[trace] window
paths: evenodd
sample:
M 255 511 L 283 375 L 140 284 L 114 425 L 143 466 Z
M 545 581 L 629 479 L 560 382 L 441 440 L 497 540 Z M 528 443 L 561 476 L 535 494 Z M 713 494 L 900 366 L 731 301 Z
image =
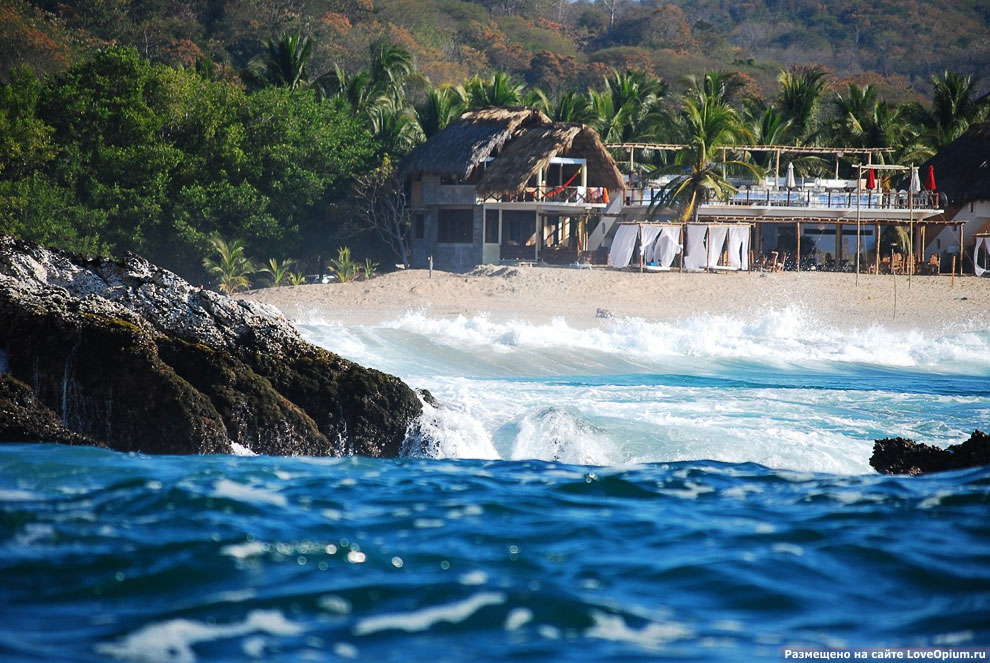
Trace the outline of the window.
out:
M 413 239 L 420 240 L 424 239 L 425 233 L 425 215 L 422 213 L 415 213 L 413 219 Z
M 499 240 L 498 226 L 499 214 L 498 210 L 486 210 L 485 217 L 485 242 L 491 244 L 497 244 Z
M 503 243 L 511 245 L 529 245 L 535 242 L 536 222 L 536 213 L 532 211 L 507 210 L 503 212 Z
M 437 243 L 445 244 L 460 243 L 473 243 L 474 228 L 473 209 L 439 209 L 437 216 Z

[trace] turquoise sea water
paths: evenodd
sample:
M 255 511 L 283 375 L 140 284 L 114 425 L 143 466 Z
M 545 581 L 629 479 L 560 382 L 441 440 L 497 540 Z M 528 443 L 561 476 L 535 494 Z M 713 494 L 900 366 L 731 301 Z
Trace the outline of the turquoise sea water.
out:
M 990 329 L 952 330 L 939 334 L 830 329 L 798 310 L 785 309 L 749 320 L 701 316 L 675 325 L 612 319 L 591 330 L 474 319 L 441 320 L 419 312 L 374 328 L 311 320 L 301 328 L 308 339 L 430 390 L 442 404 L 424 415 L 425 440 L 409 440 L 408 457 L 396 460 L 241 457 L 155 457 L 49 445 L 0 446 L 0 661 L 726 661 L 779 660 L 781 646 L 990 646 L 990 467 L 914 478 L 877 476 L 867 464 L 875 436 L 904 435 L 946 446 L 990 425 Z

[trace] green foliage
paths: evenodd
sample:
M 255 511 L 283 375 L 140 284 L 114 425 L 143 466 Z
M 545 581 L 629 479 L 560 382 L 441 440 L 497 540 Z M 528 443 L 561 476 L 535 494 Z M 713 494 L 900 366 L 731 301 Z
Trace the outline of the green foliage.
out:
M 336 259 L 330 259 L 329 268 L 333 270 L 340 282 L 344 283 L 354 280 L 361 268 L 360 264 L 353 260 L 349 247 L 340 247 L 338 250 L 338 255 Z
M 655 217 L 662 208 L 679 207 L 681 220 L 696 218 L 699 205 L 712 197 L 719 199 L 730 196 L 735 190 L 722 173 L 727 169 L 742 169 L 757 177 L 761 176 L 761 170 L 751 163 L 721 157 L 721 148 L 747 142 L 751 137 L 733 109 L 712 95 L 701 99 L 685 98 L 684 109 L 678 120 L 680 140 L 688 146 L 678 154 L 673 165 L 666 170 L 678 174 L 652 203 L 647 213 L 647 217 Z
M 258 271 L 268 275 L 269 285 L 273 287 L 282 286 L 290 283 L 292 278 L 293 273 L 291 269 L 294 264 L 294 260 L 284 260 L 280 261 L 275 258 L 270 258 L 267 265 L 262 268 Z
M 509 75 L 502 72 L 497 72 L 487 79 L 476 76 L 467 81 L 459 91 L 463 101 L 463 106 L 468 109 L 475 109 L 489 107 L 501 107 L 518 105 L 522 103 L 524 92 L 524 85 L 513 80 Z
M 370 258 L 366 258 L 365 262 L 361 267 L 361 275 L 364 280 L 370 280 L 376 276 L 379 263 L 373 262 Z
M 256 85 L 265 84 L 295 89 L 309 84 L 307 66 L 312 54 L 313 44 L 309 38 L 297 33 L 285 33 L 279 40 L 270 39 L 263 42 L 265 51 L 251 60 L 246 73 L 248 80 Z
M 244 243 L 240 240 L 235 239 L 229 243 L 219 237 L 213 237 L 210 242 L 214 251 L 214 256 L 204 259 L 204 266 L 222 292 L 232 294 L 249 288 L 251 284 L 247 276 L 256 270 L 250 259 L 246 257 Z
M 110 49 L 58 76 L 41 81 L 23 72 L 0 90 L 0 230 L 71 249 L 111 252 L 135 251 L 193 280 L 203 279 L 202 264 L 213 235 L 240 236 L 248 254 L 313 255 L 328 249 L 334 201 L 348 189 L 352 175 L 372 168 L 376 144 L 358 120 L 332 104 L 322 103 L 312 90 L 269 87 L 250 94 L 223 81 L 208 80 L 192 70 L 176 70 L 144 60 L 132 49 Z

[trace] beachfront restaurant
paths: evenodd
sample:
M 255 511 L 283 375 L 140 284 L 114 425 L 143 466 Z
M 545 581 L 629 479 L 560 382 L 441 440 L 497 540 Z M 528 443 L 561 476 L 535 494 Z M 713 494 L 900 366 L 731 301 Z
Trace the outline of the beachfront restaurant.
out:
M 736 151 L 773 151 L 775 167 L 772 176 L 762 180 L 729 177 L 737 189 L 728 199 L 704 201 L 697 209 L 698 223 L 748 224 L 751 229 L 752 266 L 776 271 L 784 269 L 873 272 L 878 273 L 942 273 L 961 269 L 961 255 L 931 250 L 928 240 L 936 233 L 961 232 L 961 224 L 943 218 L 942 198 L 930 182 L 923 182 L 916 167 L 873 163 L 881 160 L 883 150 L 787 147 L 739 146 Z M 642 185 L 628 191 L 622 221 L 648 218 L 674 218 L 674 210 L 650 210 L 650 204 L 667 183 L 664 178 L 650 180 L 630 174 L 630 181 L 642 181 Z M 836 159 L 836 177 L 797 178 L 792 163 L 785 163 L 784 177 L 781 173 L 781 155 L 796 154 L 830 155 Z M 866 163 L 856 164 L 858 178 L 850 180 L 838 178 L 838 157 L 861 157 Z M 632 169 L 637 149 L 680 150 L 682 146 L 637 143 L 610 145 L 612 149 L 627 149 Z M 893 181 L 905 184 L 904 190 L 889 186 Z M 909 248 L 903 253 L 894 248 L 902 244 Z

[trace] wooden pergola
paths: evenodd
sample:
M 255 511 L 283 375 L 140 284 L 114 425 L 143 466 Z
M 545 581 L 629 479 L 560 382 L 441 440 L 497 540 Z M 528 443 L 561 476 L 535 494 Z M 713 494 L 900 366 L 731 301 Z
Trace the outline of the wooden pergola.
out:
M 770 145 L 734 145 L 720 147 L 724 161 L 725 156 L 729 151 L 738 152 L 757 152 L 775 154 L 775 177 L 779 182 L 780 160 L 781 154 L 789 154 L 823 156 L 834 156 L 836 160 L 836 171 L 838 168 L 838 159 L 847 156 L 865 156 L 868 167 L 872 165 L 874 155 L 880 158 L 883 154 L 893 152 L 892 148 L 864 148 L 842 147 L 837 148 L 827 147 Z M 629 174 L 633 174 L 635 167 L 634 151 L 640 149 L 659 151 L 678 151 L 690 147 L 685 144 L 634 142 L 630 143 L 609 143 L 605 146 L 610 149 L 625 149 L 629 155 Z

